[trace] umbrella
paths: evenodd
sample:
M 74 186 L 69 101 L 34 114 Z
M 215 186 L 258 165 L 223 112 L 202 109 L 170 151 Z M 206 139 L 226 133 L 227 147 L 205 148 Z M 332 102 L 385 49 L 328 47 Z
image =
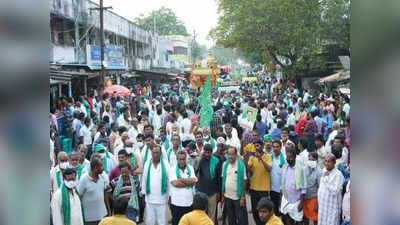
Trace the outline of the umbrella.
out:
M 112 85 L 105 88 L 102 94 L 103 96 L 106 92 L 107 93 L 112 97 L 124 96 L 128 96 L 131 95 L 131 91 L 127 88 L 123 86 L 119 85 Z

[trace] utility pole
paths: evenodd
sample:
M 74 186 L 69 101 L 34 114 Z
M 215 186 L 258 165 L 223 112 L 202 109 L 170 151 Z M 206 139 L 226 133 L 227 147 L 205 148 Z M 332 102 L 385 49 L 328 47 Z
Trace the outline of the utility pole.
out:
M 104 87 L 104 72 L 105 74 L 104 67 L 104 13 L 103 0 L 100 0 L 100 37 L 101 55 L 101 64 L 100 81 L 100 86 L 102 90 Z
M 100 81 L 100 86 L 102 90 L 104 87 L 104 77 L 105 73 L 104 60 L 104 47 L 105 49 L 104 40 L 104 10 L 111 9 L 113 8 L 111 7 L 104 7 L 103 4 L 103 0 L 101 0 L 99 1 L 100 7 L 96 8 L 91 8 L 91 10 L 99 10 L 100 14 L 100 39 L 101 57 L 101 62 Z
M 191 47 L 191 59 L 193 66 L 194 69 L 195 60 L 194 55 L 194 47 L 196 44 L 196 32 L 197 31 L 193 30 L 193 37 Z

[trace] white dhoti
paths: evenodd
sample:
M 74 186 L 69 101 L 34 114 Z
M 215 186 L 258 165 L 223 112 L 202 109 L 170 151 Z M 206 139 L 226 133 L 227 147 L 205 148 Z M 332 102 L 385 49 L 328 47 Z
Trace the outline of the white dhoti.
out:
M 145 214 L 145 224 L 148 225 L 155 225 L 157 221 L 157 223 L 159 225 L 166 225 L 168 224 L 167 219 L 167 204 L 156 204 L 146 203 Z
M 294 220 L 299 222 L 303 220 L 303 211 L 302 209 L 299 213 L 298 208 L 298 207 L 300 203 L 300 200 L 299 200 L 294 203 L 289 203 L 287 199 L 282 194 L 282 199 L 280 208 L 280 212 L 283 214 L 287 214 Z

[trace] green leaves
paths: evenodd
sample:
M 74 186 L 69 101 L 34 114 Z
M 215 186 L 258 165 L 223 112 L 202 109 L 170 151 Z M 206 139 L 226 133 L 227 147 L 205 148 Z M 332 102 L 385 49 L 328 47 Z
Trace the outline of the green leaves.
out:
M 249 62 L 268 64 L 272 61 L 275 65 L 280 65 L 282 72 L 291 76 L 305 74 L 309 71 L 315 68 L 323 69 L 326 63 L 322 54 L 325 47 L 326 43 L 337 43 L 344 48 L 349 48 L 349 5 L 349 0 L 245 0 L 247 1 L 218 0 L 219 10 L 224 13 L 220 16 L 217 26 L 209 34 L 218 44 L 227 47 L 238 48 L 246 55 Z
M 183 21 L 180 20 L 170 8 L 161 7 L 160 9 L 152 11 L 148 16 L 142 16 L 135 19 L 138 24 L 144 28 L 154 31 L 160 35 L 182 35 L 187 36 L 189 35 Z

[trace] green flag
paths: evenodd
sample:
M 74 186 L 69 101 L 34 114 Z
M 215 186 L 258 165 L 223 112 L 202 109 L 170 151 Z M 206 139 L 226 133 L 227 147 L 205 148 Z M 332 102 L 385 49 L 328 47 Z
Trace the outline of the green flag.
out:
M 213 114 L 213 110 L 211 104 L 211 78 L 210 74 L 209 74 L 205 83 L 203 87 L 202 93 L 200 97 L 200 102 L 201 106 L 200 113 L 200 120 L 199 127 L 201 128 L 209 125 L 212 119 Z

